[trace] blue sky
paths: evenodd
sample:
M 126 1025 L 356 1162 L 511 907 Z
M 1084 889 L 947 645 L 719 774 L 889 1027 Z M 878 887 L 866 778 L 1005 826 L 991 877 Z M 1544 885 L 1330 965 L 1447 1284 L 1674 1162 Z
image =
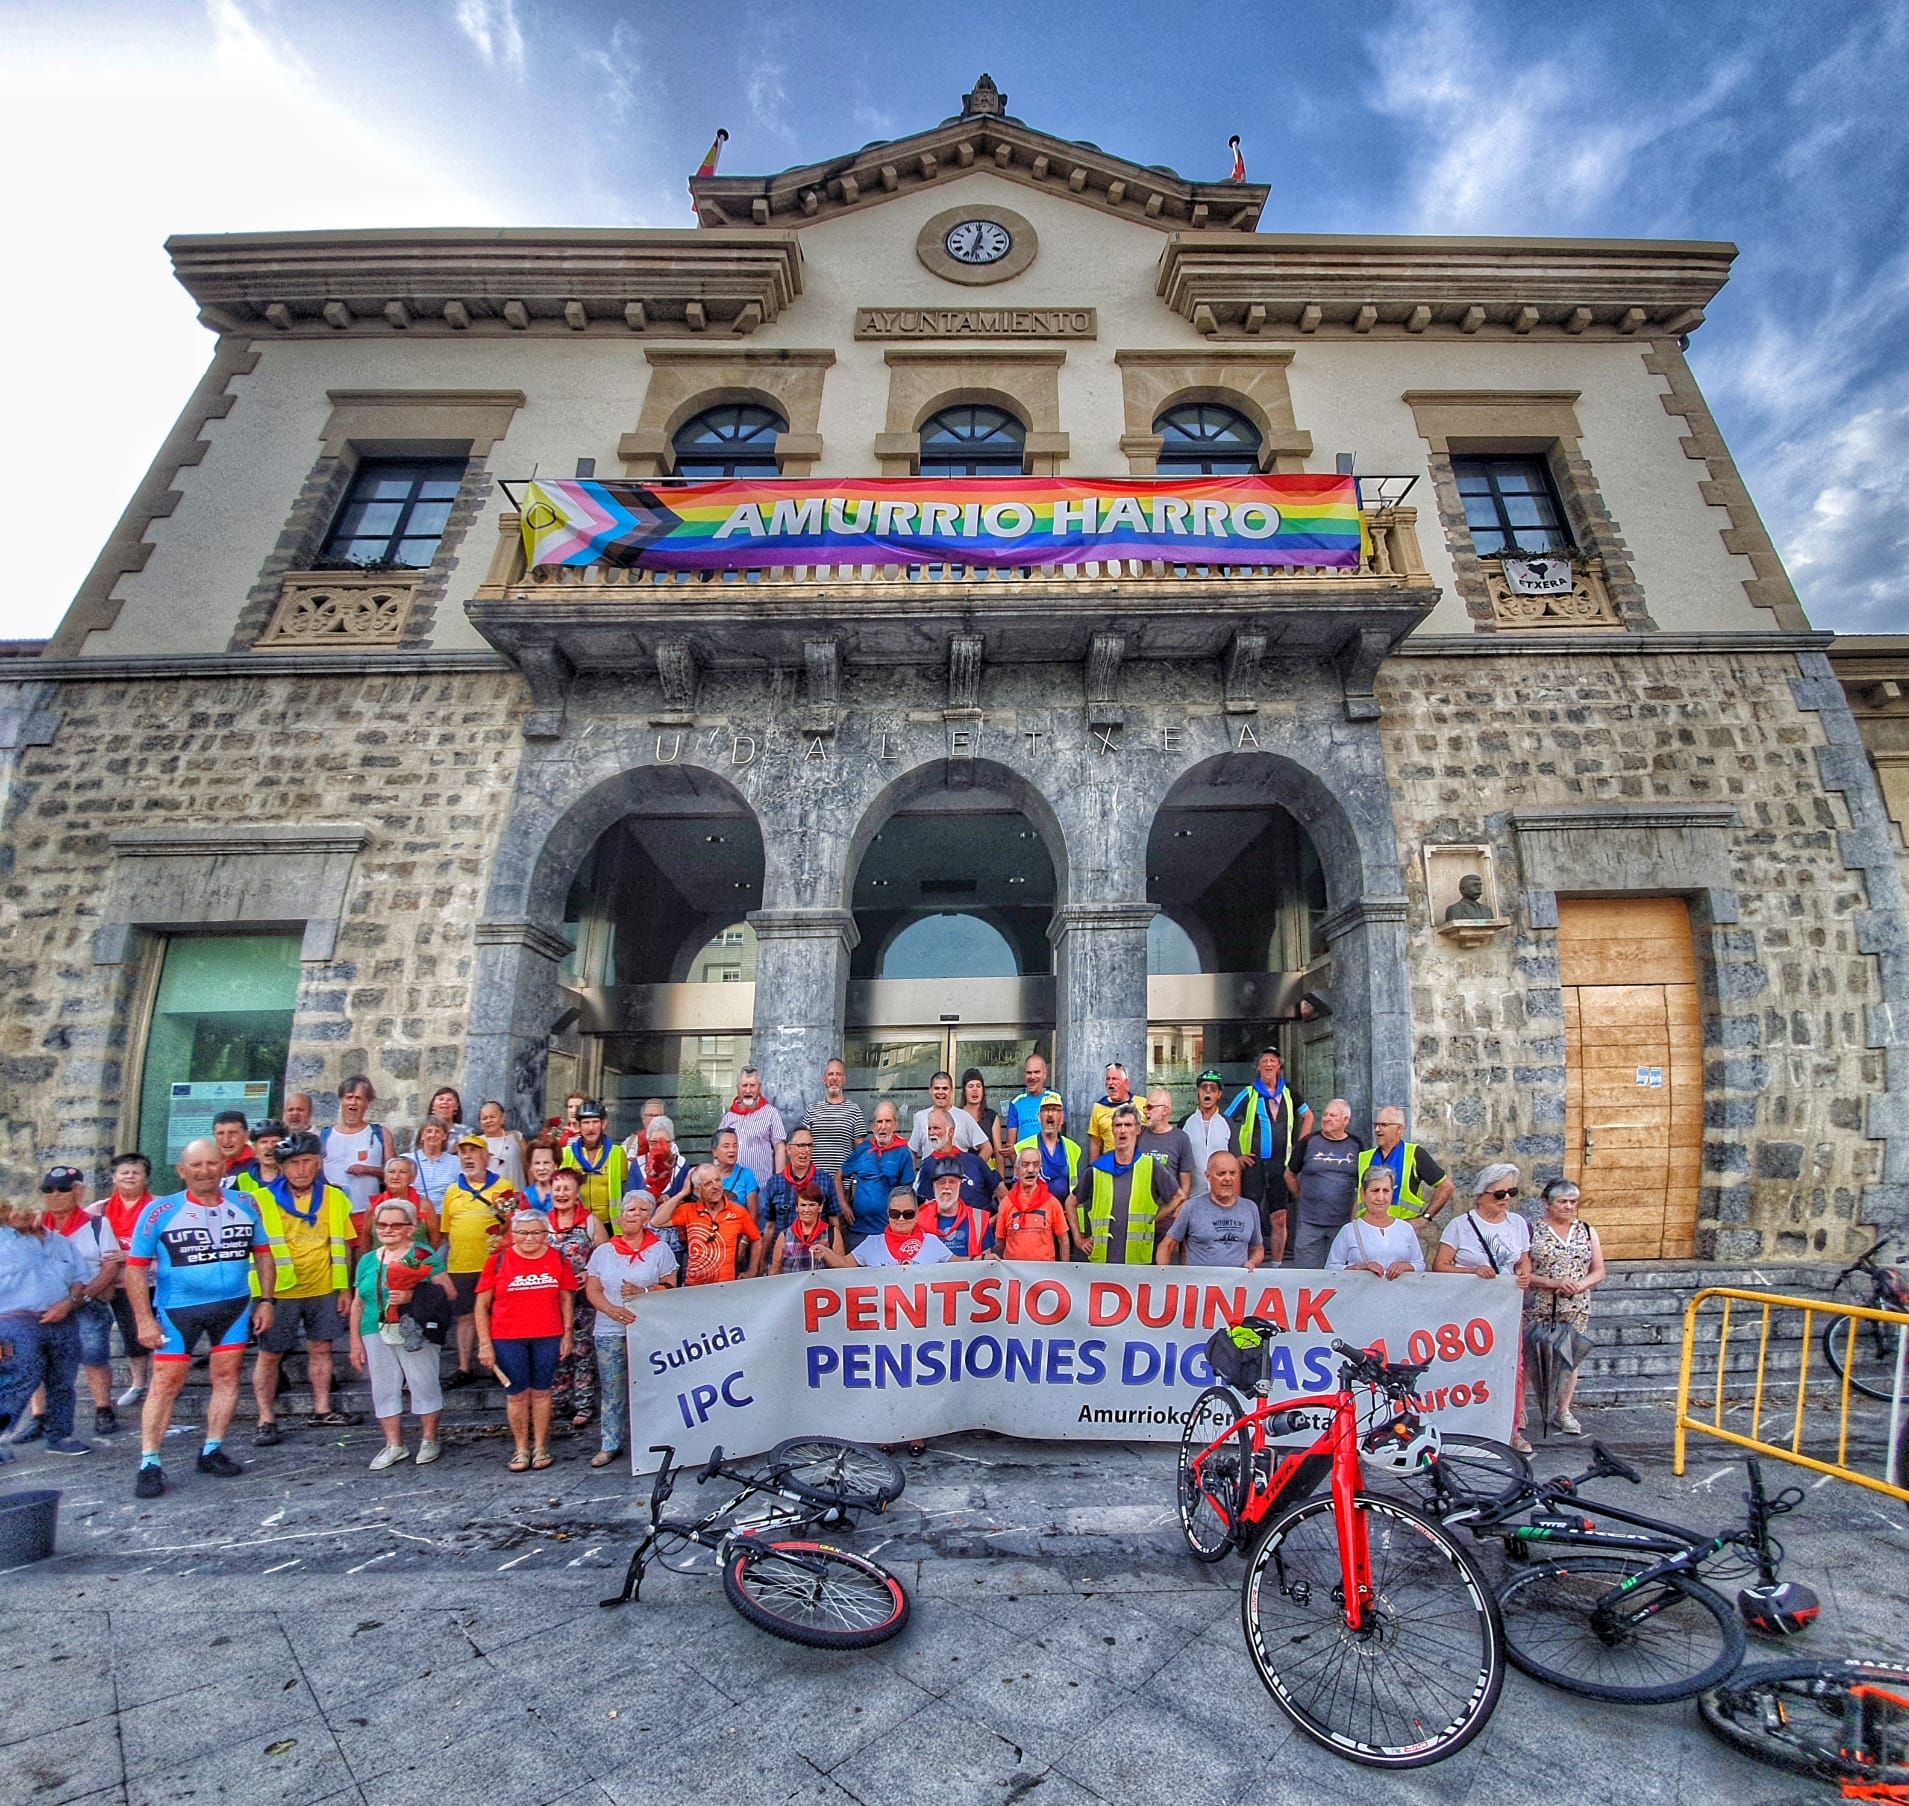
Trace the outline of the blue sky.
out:
M 0 509 L 16 554 L 0 604 L 0 638 L 50 631 L 194 382 L 211 349 L 160 250 L 166 233 L 368 224 L 690 224 L 682 182 L 720 124 L 731 132 L 724 169 L 755 173 L 823 157 L 946 118 L 985 67 L 1029 125 L 1198 177 L 1225 174 L 1229 133 L 1243 134 L 1252 178 L 1272 184 L 1267 230 L 1727 237 L 1743 247 L 1733 280 L 1693 342 L 1692 361 L 1816 623 L 1846 631 L 1909 631 L 1909 132 L 1909 6 L 1609 0 L 1595 8 L 1448 0 L 1367 4 L 939 4 L 621 5 L 573 0 L 66 0 L 57 7 L 0 0 L 0 120 L 17 262 L 0 295 L 13 429 L 0 437 Z

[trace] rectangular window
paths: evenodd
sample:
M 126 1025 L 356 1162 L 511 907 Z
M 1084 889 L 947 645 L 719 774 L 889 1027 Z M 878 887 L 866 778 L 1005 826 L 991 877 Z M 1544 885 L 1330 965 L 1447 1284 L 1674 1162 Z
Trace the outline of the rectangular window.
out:
M 1569 551 L 1573 543 L 1547 467 L 1542 458 L 1453 456 L 1452 464 L 1475 548 L 1481 556 L 1497 556 L 1510 550 L 1534 553 Z
M 241 1109 L 250 1121 L 279 1112 L 300 972 L 299 935 L 173 936 L 167 942 L 143 1060 L 138 1132 L 140 1146 L 155 1162 L 155 1190 L 171 1189 L 170 1175 L 187 1141 L 210 1133 L 212 1117 L 225 1109 Z
M 367 459 L 359 465 L 344 503 L 325 542 L 322 555 L 327 561 L 423 568 L 434 560 L 467 465 L 464 459 Z

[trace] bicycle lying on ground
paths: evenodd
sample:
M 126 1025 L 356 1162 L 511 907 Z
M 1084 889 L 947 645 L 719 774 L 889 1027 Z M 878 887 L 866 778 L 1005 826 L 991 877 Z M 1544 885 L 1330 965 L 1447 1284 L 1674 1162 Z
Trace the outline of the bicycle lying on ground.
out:
M 1747 1667 L 1701 1696 L 1700 1713 L 1709 1729 L 1740 1752 L 1787 1769 L 1843 1783 L 1845 1798 L 1902 1798 L 1909 1781 L 1909 1665 L 1899 1661 L 1834 1659 L 1794 1661 Z
M 725 1596 L 746 1621 L 772 1634 L 805 1646 L 838 1650 L 869 1648 L 896 1636 L 907 1623 L 911 1604 L 899 1578 L 873 1559 L 812 1539 L 816 1528 L 852 1529 L 856 1513 L 885 1511 L 906 1485 L 901 1466 L 879 1450 L 829 1437 L 817 1436 L 783 1441 L 754 1465 L 726 1464 L 718 1446 L 694 1477 L 699 1487 L 719 1478 L 740 1488 L 696 1519 L 666 1518 L 665 1509 L 680 1473 L 672 1446 L 651 1446 L 662 1458 L 650 1495 L 650 1529 L 630 1559 L 622 1592 L 599 1603 L 610 1608 L 638 1599 L 645 1568 L 652 1558 L 674 1573 L 705 1572 L 709 1566 L 694 1554 L 679 1562 L 685 1550 L 712 1550 L 722 1571 Z
M 1825 1326 L 1822 1335 L 1823 1353 L 1840 1379 L 1847 1372 L 1850 1387 L 1870 1397 L 1888 1402 L 1894 1394 L 1901 1330 L 1879 1321 L 1836 1317 Z M 1871 1308 L 1909 1314 L 1909 1278 L 1902 1268 L 1879 1266 L 1875 1261 L 1887 1239 L 1877 1241 L 1861 1257 L 1840 1272 L 1829 1293 L 1832 1298 L 1860 1271 L 1868 1280 L 1871 1294 L 1866 1302 Z
M 1694 1696 L 1735 1671 L 1746 1651 L 1745 1626 L 1782 1635 L 1804 1627 L 1820 1609 L 1810 1589 L 1777 1579 L 1783 1551 L 1769 1524 L 1803 1502 L 1802 1488 L 1766 1495 L 1759 1462 L 1749 1459 L 1745 1522 L 1714 1533 L 1699 1532 L 1583 1495 L 1584 1483 L 1610 1477 L 1639 1484 L 1638 1472 L 1593 1440 L 1590 1466 L 1580 1474 L 1509 1482 L 1510 1464 L 1481 1478 L 1479 1471 L 1433 1459 L 1415 1476 L 1428 1513 L 1447 1527 L 1500 1541 L 1515 1570 L 1497 1590 L 1510 1660 L 1533 1677 L 1587 1697 L 1656 1704 Z M 1728 1572 L 1731 1561 L 1758 1581 L 1740 1593 L 1736 1610 L 1699 1576 L 1707 1568 Z M 1573 1549 L 1569 1557 L 1533 1562 L 1538 1549 Z
M 1392 1365 L 1335 1340 L 1341 1389 L 1332 1394 L 1274 1402 L 1267 1399 L 1267 1342 L 1279 1329 L 1264 1319 L 1251 1318 L 1212 1337 L 1207 1356 L 1223 1383 L 1203 1391 L 1189 1416 L 1181 1447 L 1177 1491 L 1183 1530 L 1193 1555 L 1210 1563 L 1237 1546 L 1247 1553 L 1241 1621 L 1262 1684 L 1302 1733 L 1335 1753 L 1366 1766 L 1403 1770 L 1439 1761 L 1470 1743 L 1490 1718 L 1504 1681 L 1504 1642 L 1492 1590 L 1472 1555 L 1413 1505 L 1365 1489 L 1364 1455 L 1391 1465 L 1415 1465 L 1436 1451 L 1440 1434 L 1419 1421 L 1411 1402 L 1426 1366 Z M 1314 1423 L 1327 1419 L 1317 1440 L 1274 1463 L 1267 1439 Z M 1356 1387 L 1373 1388 L 1391 1408 L 1389 1420 L 1362 1436 Z

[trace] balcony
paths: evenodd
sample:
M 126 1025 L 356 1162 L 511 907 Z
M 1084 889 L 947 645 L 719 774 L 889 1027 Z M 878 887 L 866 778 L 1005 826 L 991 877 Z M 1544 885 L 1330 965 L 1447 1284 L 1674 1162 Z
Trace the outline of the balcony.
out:
M 1202 658 L 1223 655 L 1243 626 L 1261 633 L 1268 649 L 1331 655 L 1353 640 L 1389 650 L 1427 614 L 1439 596 L 1423 565 L 1412 507 L 1389 504 L 1367 509 L 1370 549 L 1360 569 L 1179 564 L 1134 560 L 1002 569 L 949 564 L 910 566 L 828 565 L 690 573 L 637 571 L 604 564 L 527 569 L 516 513 L 503 513 L 494 561 L 466 610 L 485 638 L 518 662 L 554 656 L 572 670 L 620 668 L 655 657 L 658 641 L 689 641 L 700 664 L 802 663 L 817 635 L 832 638 L 849 661 L 946 661 L 950 635 L 985 633 L 989 662 L 1080 660 L 1099 633 L 1123 632 L 1129 658 Z

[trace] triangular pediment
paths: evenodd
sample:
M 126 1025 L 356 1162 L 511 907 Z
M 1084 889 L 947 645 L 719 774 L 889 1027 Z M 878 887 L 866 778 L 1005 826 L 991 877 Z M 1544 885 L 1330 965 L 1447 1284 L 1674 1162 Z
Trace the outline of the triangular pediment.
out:
M 850 154 L 764 176 L 720 175 L 690 178 L 699 224 L 709 228 L 768 228 L 783 231 L 983 171 L 1169 232 L 1255 232 L 1269 191 L 1265 185 L 1228 181 L 1191 182 L 1168 167 L 1133 164 L 1090 143 L 1053 137 L 1004 112 L 1004 99 L 984 75 L 958 115 L 931 128 L 893 140 L 873 142 Z

